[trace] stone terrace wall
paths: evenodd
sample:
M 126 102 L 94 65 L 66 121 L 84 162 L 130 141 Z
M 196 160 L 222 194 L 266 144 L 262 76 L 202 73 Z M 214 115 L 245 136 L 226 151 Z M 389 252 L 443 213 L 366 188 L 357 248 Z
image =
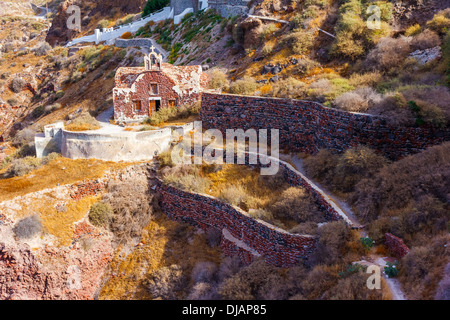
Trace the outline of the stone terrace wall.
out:
M 351 113 L 325 107 L 315 102 L 275 98 L 249 97 L 231 95 L 204 93 L 202 99 L 201 119 L 205 128 L 221 129 L 224 133 L 226 129 L 280 129 L 280 147 L 303 152 L 314 153 L 323 148 L 331 149 L 340 152 L 360 144 L 366 145 L 382 153 L 392 159 L 398 159 L 411 154 L 420 152 L 428 147 L 450 140 L 450 129 L 441 130 L 430 127 L 394 127 L 386 123 L 384 118 L 365 114 Z
M 174 220 L 185 222 L 203 229 L 214 228 L 222 231 L 221 250 L 227 255 L 238 255 L 244 263 L 250 263 L 255 256 L 264 256 L 267 262 L 276 266 L 285 267 L 293 266 L 301 260 L 308 258 L 316 246 L 316 240 L 313 236 L 291 234 L 266 222 L 251 218 L 238 208 L 222 202 L 210 196 L 190 193 L 178 189 L 158 181 L 157 190 L 161 194 L 160 203 L 162 211 Z M 313 196 L 319 209 L 324 212 L 328 221 L 344 220 L 348 224 L 353 226 L 352 221 L 316 186 L 288 163 L 271 157 L 258 155 L 258 159 L 264 157 L 264 163 L 268 163 L 267 158 L 271 161 L 277 161 L 287 182 L 293 186 L 301 186 L 308 190 Z M 249 163 L 249 154 L 246 152 L 245 163 Z
M 205 230 L 212 228 L 222 231 L 222 246 L 225 254 L 234 254 L 238 253 L 242 260 L 247 263 L 253 259 L 249 254 L 252 249 L 260 255 L 264 257 L 266 262 L 279 267 L 289 267 L 295 265 L 303 259 L 307 259 L 316 247 L 316 239 L 311 236 L 297 235 L 289 233 L 264 222 L 251 218 L 239 209 L 208 196 L 186 192 L 165 184 L 159 181 L 157 185 L 157 191 L 161 195 L 160 202 L 161 210 L 174 220 L 185 222 Z M 233 242 L 223 237 L 228 231 L 231 236 L 238 240 Z M 237 242 L 243 242 L 245 245 L 237 245 Z M 247 245 L 250 250 L 243 249 Z

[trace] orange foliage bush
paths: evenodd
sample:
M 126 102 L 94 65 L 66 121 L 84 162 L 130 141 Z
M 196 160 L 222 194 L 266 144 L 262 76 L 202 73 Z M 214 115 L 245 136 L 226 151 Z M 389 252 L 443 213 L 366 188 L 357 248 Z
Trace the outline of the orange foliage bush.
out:
M 122 34 L 121 39 L 130 39 L 132 37 L 132 33 L 130 32 L 126 32 Z

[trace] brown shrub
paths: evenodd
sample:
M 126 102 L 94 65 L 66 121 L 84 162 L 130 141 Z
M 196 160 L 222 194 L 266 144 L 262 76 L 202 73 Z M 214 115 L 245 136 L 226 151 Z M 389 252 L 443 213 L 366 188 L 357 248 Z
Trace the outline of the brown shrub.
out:
M 21 78 L 17 77 L 15 77 L 12 81 L 10 85 L 10 89 L 15 93 L 19 93 L 20 92 L 24 89 L 26 85 L 26 81 Z
M 422 50 L 432 48 L 440 45 L 441 41 L 438 34 L 435 32 L 428 29 L 427 29 L 413 38 L 411 42 L 411 46 L 412 50 Z
M 217 292 L 217 288 L 215 284 L 206 283 L 204 282 L 199 282 L 201 283 L 196 283 L 193 287 L 187 298 L 187 300 L 218 300 L 221 298 L 220 297 Z
M 312 235 L 316 234 L 318 226 L 317 223 L 311 222 L 305 222 L 299 224 L 290 230 L 288 231 L 291 233 L 301 234 L 306 235 Z
M 366 112 L 369 107 L 369 101 L 365 99 L 359 94 L 355 91 L 351 91 L 353 92 L 347 92 L 343 94 L 335 99 L 334 104 L 340 109 L 352 112 Z
M 302 29 L 296 29 L 291 33 L 287 35 L 282 39 L 282 43 L 286 46 L 290 48 L 294 54 L 305 54 L 312 49 L 314 41 L 314 37 L 312 33 Z
M 382 99 L 372 104 L 368 111 L 370 113 L 375 115 L 379 115 L 384 117 L 388 123 L 394 126 L 402 126 L 413 125 L 416 119 L 411 109 L 407 105 L 406 100 L 401 93 L 388 93 L 382 97 Z
M 304 296 L 309 300 L 318 299 L 328 290 L 333 287 L 337 283 L 338 279 L 337 275 L 329 271 L 325 266 L 319 265 L 314 268 L 311 272 L 310 271 L 304 280 L 303 280 L 301 285 Z
M 372 87 L 378 84 L 382 79 L 382 75 L 380 72 L 376 71 L 374 72 L 370 72 L 361 74 L 357 73 L 352 74 L 349 79 L 349 84 L 355 87 L 366 87 L 364 86 Z
M 311 262 L 314 264 L 333 264 L 344 261 L 345 254 L 348 250 L 347 243 L 350 239 L 350 230 L 344 221 L 334 221 L 324 225 L 318 229 L 319 239 L 316 251 L 311 258 Z
M 110 228 L 115 237 L 115 241 L 119 243 L 128 243 L 133 239 L 140 239 L 142 232 L 154 215 L 153 205 L 154 196 L 151 191 L 147 178 L 146 173 L 143 168 L 141 172 L 136 172 L 132 178 L 128 177 L 122 182 L 118 182 L 113 180 L 108 183 L 107 193 L 103 196 L 103 202 L 108 203 L 112 208 L 114 213 L 110 224 Z
M 272 89 L 270 93 L 271 96 L 283 98 L 291 98 L 298 99 L 306 97 L 306 86 L 303 82 L 292 77 L 289 78 L 281 80 L 277 82 L 272 85 Z
M 401 261 L 399 278 L 405 291 L 410 299 L 432 299 L 435 297 L 439 282 L 442 278 L 443 273 L 448 261 L 449 252 L 445 245 L 448 244 L 449 238 L 447 235 L 436 238 L 424 246 L 412 248 L 409 254 L 404 257 Z
M 420 199 L 426 199 L 422 196 L 432 196 L 445 202 L 450 188 L 450 172 L 449 168 L 450 160 L 448 156 L 450 152 L 450 143 L 448 142 L 441 145 L 432 147 L 425 151 L 419 154 L 409 156 L 401 160 L 388 165 L 383 168 L 371 178 L 362 180 L 355 188 L 355 193 L 353 196 L 353 202 L 357 210 L 357 215 L 365 221 L 371 221 L 375 219 L 380 215 L 388 214 L 390 211 L 399 210 L 407 207 L 410 203 Z
M 266 263 L 261 259 L 254 261 L 254 262 L 223 282 L 219 288 L 219 292 L 223 299 L 232 300 L 244 300 L 263 299 L 263 296 L 267 295 L 267 287 L 264 286 L 270 281 L 270 277 L 268 275 L 276 275 L 276 268 Z
M 87 112 L 83 112 L 73 120 L 65 127 L 66 130 L 71 131 L 81 131 L 92 130 L 96 130 L 100 128 L 100 125 L 98 121 L 92 116 Z
M 435 300 L 450 300 L 450 263 L 448 263 L 444 271 L 444 275 L 442 279 L 439 283 L 437 292 L 435 296 Z
M 184 289 L 186 283 L 186 279 L 184 275 L 180 266 L 176 265 L 172 265 L 168 267 L 163 267 L 154 272 L 149 278 L 146 282 L 147 289 L 154 298 L 161 298 L 165 300 L 177 300 L 176 292 Z
M 192 280 L 195 283 L 199 283 L 204 282 L 209 283 L 213 281 L 216 275 L 218 268 L 216 264 L 212 262 L 206 261 L 201 261 L 203 262 L 198 262 L 194 267 L 191 274 Z
M 385 72 L 397 69 L 405 60 L 411 51 L 410 45 L 407 41 L 401 38 L 397 39 L 389 38 L 383 38 L 377 45 L 373 50 L 371 50 L 364 62 L 365 69 L 370 70 L 377 70 Z
M 422 112 L 424 112 L 423 116 L 427 117 L 429 121 L 433 122 L 433 119 L 441 118 L 441 120 L 450 121 L 450 104 L 447 102 L 450 101 L 450 91 L 448 88 L 441 86 L 410 86 L 402 89 L 402 93 L 406 100 L 407 101 L 414 101 L 419 104 L 423 108 Z M 440 109 L 442 111 L 437 111 L 436 108 Z M 434 111 L 435 115 L 432 115 Z
M 351 192 L 356 184 L 363 179 L 367 177 L 370 177 L 385 165 L 386 165 L 387 161 L 384 157 L 375 153 L 374 151 L 367 147 L 359 146 L 358 147 L 349 149 L 339 156 L 333 177 L 333 188 L 342 192 Z
M 369 275 L 359 271 L 348 276 L 344 278 L 338 280 L 337 284 L 329 290 L 326 294 L 325 298 L 328 300 L 382 300 L 382 290 L 371 290 L 367 287 L 366 283 Z
M 210 77 L 209 84 L 209 88 L 213 89 L 226 90 L 227 90 L 229 86 L 229 82 L 226 73 L 218 69 L 214 68 L 215 69 L 208 70 L 208 72 L 207 72 Z
M 230 89 L 230 93 L 235 94 L 248 95 L 252 94 L 259 88 L 259 84 L 257 84 L 254 78 L 248 76 L 244 76 L 243 78 L 236 81 L 231 84 Z
M 36 215 L 33 215 L 22 219 L 15 225 L 13 230 L 16 236 L 20 239 L 29 239 L 42 232 L 43 228 L 40 218 Z
M 222 281 L 234 275 L 243 267 L 242 262 L 238 256 L 235 256 L 231 257 L 227 257 L 224 259 L 222 261 L 219 268 L 218 275 L 219 280 Z
M 269 211 L 273 214 L 275 219 L 292 219 L 298 223 L 301 223 L 309 221 L 320 222 L 326 221 L 324 215 L 318 209 L 311 195 L 304 189 L 296 187 L 290 187 L 283 192 L 278 200 L 274 204 L 269 207 Z

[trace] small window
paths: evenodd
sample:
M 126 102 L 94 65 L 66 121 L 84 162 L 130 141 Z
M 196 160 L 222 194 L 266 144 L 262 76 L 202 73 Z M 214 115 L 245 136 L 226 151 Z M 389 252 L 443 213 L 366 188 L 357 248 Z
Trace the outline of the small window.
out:
M 155 95 L 159 94 L 158 91 L 158 85 L 156 84 L 151 84 L 151 94 Z
M 141 112 L 142 110 L 142 105 L 141 101 L 133 101 L 133 106 L 134 112 Z
M 170 108 L 174 108 L 176 105 L 176 100 L 174 99 L 170 99 L 168 102 L 169 109 Z

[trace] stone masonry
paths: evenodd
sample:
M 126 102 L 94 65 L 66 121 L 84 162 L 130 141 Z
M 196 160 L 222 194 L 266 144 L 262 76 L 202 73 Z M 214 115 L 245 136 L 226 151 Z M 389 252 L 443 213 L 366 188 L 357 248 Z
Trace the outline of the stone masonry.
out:
M 409 253 L 410 249 L 405 245 L 402 239 L 395 236 L 389 233 L 385 233 L 385 243 L 394 256 L 398 258 L 402 258 L 404 256 Z
M 222 202 L 210 196 L 186 192 L 158 181 L 157 190 L 161 196 L 160 201 L 161 210 L 173 220 L 185 222 L 205 230 L 212 228 L 222 231 L 221 248 L 225 255 L 238 255 L 243 263 L 249 264 L 255 257 L 263 256 L 266 262 L 279 267 L 290 267 L 304 260 L 308 259 L 316 247 L 316 238 L 309 235 L 292 234 L 263 221 L 251 218 L 243 211 L 238 208 Z M 287 182 L 293 186 L 301 186 L 311 192 L 319 209 L 323 211 L 330 222 L 343 219 L 346 223 L 352 224 L 342 211 L 325 198 L 323 194 L 290 165 L 280 160 L 279 165 Z M 250 160 L 246 154 L 246 164 Z M 274 159 L 270 161 L 279 161 Z
M 202 72 L 201 66 L 173 66 L 169 64 L 161 63 L 157 68 L 137 67 L 119 68 L 116 74 L 115 83 L 115 87 L 113 91 L 114 101 L 114 113 L 116 121 L 141 121 L 150 116 L 161 108 L 176 107 L 200 101 L 203 89 L 207 86 L 208 78 L 206 74 Z M 154 92 L 153 86 L 157 86 L 157 92 Z M 139 108 L 134 104 L 139 102 Z
M 316 245 L 316 240 L 314 236 L 292 234 L 259 220 L 253 219 L 237 208 L 222 202 L 212 197 L 186 192 L 165 184 L 159 181 L 157 185 L 157 191 L 161 195 L 160 202 L 161 209 L 173 220 L 185 222 L 205 230 L 212 228 L 222 230 L 223 236 L 227 231 L 234 238 L 242 242 L 263 257 L 267 263 L 281 267 L 290 267 L 309 257 Z M 221 246 L 225 253 L 230 255 L 239 253 L 242 260 L 247 263 L 251 261 L 256 254 L 250 255 L 250 251 L 239 246 L 222 236 L 222 242 Z
M 222 130 L 224 133 L 226 129 L 280 129 L 280 147 L 292 151 L 314 154 L 321 148 L 330 149 L 336 152 L 342 152 L 349 148 L 362 144 L 374 149 L 391 159 L 399 159 L 408 155 L 420 152 L 430 146 L 450 140 L 450 130 L 434 128 L 430 126 L 422 126 L 396 127 L 389 125 L 384 118 L 366 114 L 352 113 L 325 107 L 316 102 L 276 98 L 248 97 L 231 95 L 204 93 L 202 99 L 201 119 L 205 129 L 212 128 Z

